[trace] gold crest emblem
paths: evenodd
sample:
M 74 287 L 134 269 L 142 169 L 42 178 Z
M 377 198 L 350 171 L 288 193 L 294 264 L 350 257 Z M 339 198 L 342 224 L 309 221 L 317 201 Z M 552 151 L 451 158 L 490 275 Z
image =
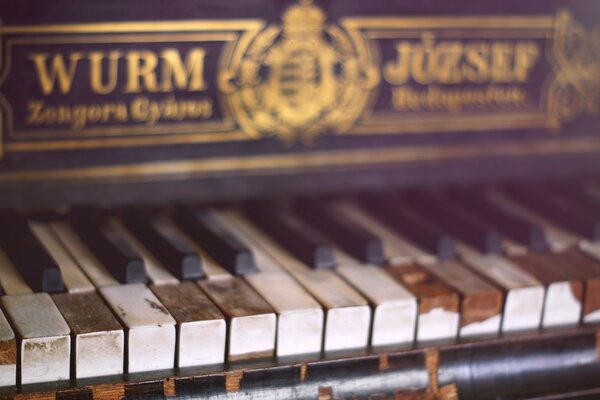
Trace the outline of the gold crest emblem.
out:
M 338 25 L 326 23 L 326 15 L 320 8 L 312 4 L 311 0 L 305 0 L 288 8 L 282 16 L 283 26 L 270 25 L 256 35 L 248 46 L 244 54 L 223 73 L 220 80 L 220 88 L 243 130 L 253 137 L 275 135 L 287 142 L 301 141 L 309 142 L 317 135 L 324 132 L 342 132 L 350 128 L 365 107 L 369 91 L 379 83 L 379 71 L 367 61 L 360 58 L 352 40 Z

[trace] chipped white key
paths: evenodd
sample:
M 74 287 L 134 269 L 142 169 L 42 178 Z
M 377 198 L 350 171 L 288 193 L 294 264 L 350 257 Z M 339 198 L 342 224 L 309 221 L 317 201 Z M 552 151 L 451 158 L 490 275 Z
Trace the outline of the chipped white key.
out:
M 396 344 L 408 344 L 413 342 L 414 338 L 417 315 L 417 301 L 416 297 L 377 266 L 371 265 L 364 265 L 340 250 L 336 250 L 336 258 L 338 262 L 337 273 L 349 282 L 367 298 L 373 309 L 373 319 L 371 331 L 371 346 L 382 346 Z
M 240 219 L 246 221 L 246 230 L 253 236 L 255 245 L 262 249 L 290 274 L 313 296 L 317 299 L 322 306 L 326 314 L 325 320 L 324 351 L 336 351 L 367 347 L 370 328 L 371 311 L 367 301 L 337 275 L 334 271 L 328 270 L 311 269 L 295 258 L 261 231 L 245 218 L 238 215 Z
M 504 289 L 506 294 L 503 314 L 502 331 L 506 333 L 529 330 L 536 330 L 540 327 L 544 302 L 545 288 L 540 281 L 520 269 L 505 258 L 493 255 L 483 255 L 464 246 L 459 248 L 465 263 Z
M 144 284 L 128 284 L 117 286 L 108 286 L 101 288 L 100 292 L 127 330 L 127 361 L 126 372 L 131 373 L 174 368 L 176 339 L 175 319 L 169 313 L 152 292 Z
M 48 294 L 44 293 L 37 293 L 33 294 L 11 295 L 2 297 L 1 301 L 8 317 L 12 323 L 19 339 L 20 363 L 19 367 L 21 384 L 26 384 L 66 380 L 70 378 L 70 329 Z
M 65 286 L 69 293 L 73 293 L 89 291 L 93 291 L 95 288 L 79 267 L 55 234 L 49 224 L 44 222 L 29 222 L 30 228 L 57 264 L 61 272 Z

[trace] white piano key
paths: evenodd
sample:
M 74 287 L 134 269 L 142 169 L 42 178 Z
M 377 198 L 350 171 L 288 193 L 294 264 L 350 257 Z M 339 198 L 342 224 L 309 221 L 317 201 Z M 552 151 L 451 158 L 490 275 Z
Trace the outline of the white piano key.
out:
M 321 303 L 326 314 L 325 320 L 324 351 L 334 351 L 367 347 L 370 328 L 371 311 L 367 301 L 337 275 L 333 270 L 311 269 L 295 258 L 246 219 L 238 214 L 240 220 L 245 221 L 246 230 L 254 239 L 255 245 L 261 248 L 289 273 L 311 294 Z
M 228 320 L 228 361 L 236 361 L 254 358 L 268 358 L 273 356 L 275 352 L 276 316 L 272 308 L 257 293 L 253 291 L 243 279 L 231 276 L 229 279 L 207 280 L 196 282 L 199 286 L 215 304 L 217 304 Z
M 6 295 L 11 295 L 28 294 L 33 292 L 21 276 L 4 251 L 0 247 L 0 284 Z
M 26 384 L 67 380 L 70 376 L 70 352 L 71 348 L 70 329 L 57 308 L 48 294 L 44 293 L 36 293 L 34 294 L 11 295 L 2 297 L 1 301 L 9 319 L 12 323 L 19 338 L 20 364 L 19 364 L 21 384 Z
M 349 202 L 339 202 L 332 205 L 348 218 L 361 225 L 376 236 L 382 241 L 387 259 L 390 265 L 396 265 L 404 263 L 418 262 L 423 263 L 432 263 L 436 262 L 436 256 L 425 251 L 400 237 L 400 236 L 356 205 Z
M 363 265 L 359 262 L 340 250 L 335 250 L 335 256 L 338 263 L 336 271 L 357 289 L 364 296 L 368 299 L 373 309 L 373 319 L 371 331 L 371 346 L 382 346 L 396 344 L 405 344 L 412 343 L 414 339 L 417 314 L 417 300 L 415 296 L 378 267 L 373 265 Z
M 286 356 L 309 353 L 315 353 L 321 351 L 324 320 L 323 310 L 317 301 L 312 297 L 280 266 L 255 243 L 243 220 L 239 220 L 235 214 L 224 211 L 224 212 L 215 213 L 214 217 L 234 231 L 239 238 L 252 252 L 259 272 L 243 276 L 247 281 L 273 308 L 278 315 L 276 352 L 277 356 Z
M 494 255 L 483 255 L 465 246 L 459 245 L 459 251 L 462 255 L 464 261 L 474 269 L 501 287 L 505 292 L 505 304 L 503 314 L 502 329 L 504 333 L 528 330 L 535 330 L 539 328 L 542 316 L 544 302 L 545 288 L 543 284 L 535 278 L 520 269 L 505 258 Z
M 97 293 L 88 291 L 76 293 L 64 293 L 52 295 L 54 302 L 70 327 L 74 344 L 74 377 L 78 379 L 101 376 L 122 374 L 124 362 L 124 333 L 122 328 L 106 305 Z
M 119 283 L 106 269 L 70 226 L 65 222 L 52 222 L 50 225 L 62 243 L 92 283 L 98 288 L 106 286 L 118 285 Z
M 3 312 L 0 311 L 0 387 L 5 386 L 11 386 L 16 385 L 17 367 L 17 346 L 15 334 L 10 325 Z
M 108 286 L 101 288 L 100 292 L 127 330 L 127 361 L 126 372 L 131 373 L 174 368 L 176 337 L 175 320 L 150 290 L 144 284 L 128 284 L 117 286 Z
M 93 291 L 94 287 L 89 280 L 81 270 L 72 257 L 60 241 L 48 223 L 42 222 L 36 222 L 30 221 L 29 226 L 32 231 L 46 249 L 58 266 L 61 272 L 66 289 L 69 293 L 73 293 L 89 291 Z
M 153 283 L 158 285 L 163 284 L 175 284 L 179 282 L 177 278 L 167 271 L 154 256 L 150 253 L 148 249 L 127 230 L 125 226 L 114 218 L 111 218 L 109 222 L 111 224 L 122 234 L 129 243 L 141 256 L 144 262 L 148 276 Z
M 220 364 L 224 362 L 226 342 L 226 322 L 222 313 L 193 282 L 184 282 L 175 284 L 151 285 L 152 290 L 177 322 L 178 335 L 177 364 L 179 368 L 203 365 Z

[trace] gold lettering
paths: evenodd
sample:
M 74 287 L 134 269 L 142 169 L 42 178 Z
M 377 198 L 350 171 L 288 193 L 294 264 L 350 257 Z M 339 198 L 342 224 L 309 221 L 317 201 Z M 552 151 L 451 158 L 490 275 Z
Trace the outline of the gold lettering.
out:
M 491 78 L 492 82 L 511 82 L 513 79 L 512 61 L 514 52 L 513 44 L 509 42 L 494 42 L 492 46 L 492 55 Z
M 409 78 L 410 78 L 409 65 L 412 52 L 412 45 L 406 41 L 402 41 L 396 45 L 397 57 L 396 62 L 389 62 L 384 67 L 383 74 L 385 79 L 392 85 L 400 85 L 406 83 Z
M 150 92 L 154 92 L 158 91 L 157 80 L 155 70 L 158 63 L 158 58 L 156 54 L 150 51 L 131 51 L 126 54 L 127 62 L 127 84 L 125 90 L 126 93 L 139 93 L 142 89 L 139 81 L 143 81 L 145 89 Z
M 45 95 L 49 95 L 54 89 L 55 82 L 58 82 L 58 86 L 62 95 L 66 94 L 70 91 L 78 61 L 82 58 L 82 53 L 74 52 L 69 55 L 69 66 L 67 69 L 63 56 L 57 53 L 53 55 L 49 72 L 47 65 L 47 60 L 49 56 L 47 53 L 37 53 L 30 55 L 29 59 L 33 62 L 35 66 L 39 84 L 42 91 Z
M 434 35 L 429 32 L 423 33 L 422 41 L 422 45 L 415 45 L 413 49 L 412 61 L 411 66 L 413 78 L 416 82 L 425 85 L 433 83 L 435 78 L 437 65 L 437 53 L 434 47 Z
M 489 63 L 490 47 L 488 43 L 482 42 L 470 42 L 465 47 L 465 64 L 463 68 L 463 75 L 468 80 L 475 83 L 480 83 L 489 80 Z
M 102 64 L 105 57 L 104 53 L 99 51 L 97 52 L 90 52 L 89 56 L 90 68 L 90 84 L 91 88 L 95 93 L 102 94 L 107 94 L 114 91 L 117 83 L 118 61 L 122 54 L 120 51 L 115 50 L 108 53 L 108 59 L 107 84 L 102 84 Z
M 204 62 L 206 51 L 202 48 L 196 48 L 189 51 L 185 59 L 185 66 L 177 49 L 171 48 L 161 51 L 161 57 L 163 65 L 162 76 L 163 81 L 160 89 L 165 92 L 169 92 L 173 91 L 173 82 L 178 90 L 201 91 L 207 88 L 204 78 Z
M 535 64 L 536 63 L 540 53 L 539 49 L 535 42 L 529 41 L 519 42 L 515 47 L 515 58 L 514 75 L 515 79 L 521 82 L 527 82 L 529 79 L 529 74 Z
M 461 83 L 463 79 L 462 75 L 461 64 L 461 60 L 463 52 L 463 47 L 462 43 L 456 41 L 454 42 L 443 42 L 436 46 L 435 52 L 436 52 L 440 61 L 437 73 L 437 81 L 441 83 L 452 84 Z

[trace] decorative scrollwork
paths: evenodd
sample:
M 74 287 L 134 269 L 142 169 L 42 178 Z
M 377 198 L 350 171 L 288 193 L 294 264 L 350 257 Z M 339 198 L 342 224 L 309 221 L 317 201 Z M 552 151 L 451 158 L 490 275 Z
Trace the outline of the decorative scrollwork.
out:
M 560 11 L 557 16 L 553 46 L 554 64 L 554 76 L 548 88 L 548 109 L 551 120 L 552 127 L 558 129 L 563 123 L 571 120 L 584 113 L 597 113 L 600 109 L 600 31 L 586 31 L 582 25 L 573 20 L 569 12 L 565 11 Z

